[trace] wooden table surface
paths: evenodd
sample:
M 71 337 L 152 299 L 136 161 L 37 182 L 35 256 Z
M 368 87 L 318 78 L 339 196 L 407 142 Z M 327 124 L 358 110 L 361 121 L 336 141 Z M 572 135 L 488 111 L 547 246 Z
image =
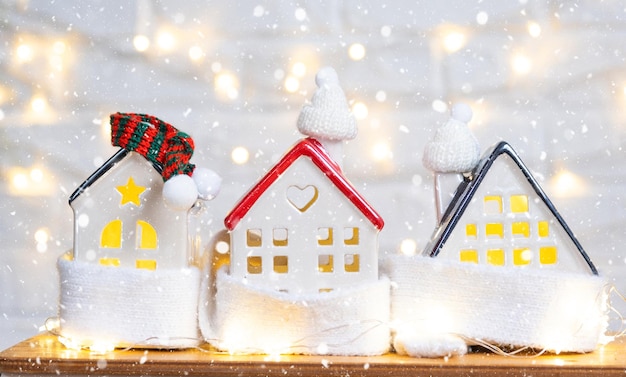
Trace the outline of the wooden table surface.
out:
M 370 357 L 308 356 L 284 355 L 277 356 L 257 355 L 250 356 L 234 355 L 214 351 L 208 346 L 195 349 L 170 351 L 148 350 L 120 350 L 98 355 L 85 351 L 69 350 L 57 341 L 56 337 L 51 335 L 40 335 L 24 341 L 0 353 L 0 374 L 39 375 L 114 375 L 207 376 L 352 376 L 478 376 L 591 376 L 595 375 L 610 376 L 615 375 L 626 376 L 626 341 L 622 338 L 588 354 L 570 354 L 510 357 L 501 356 L 486 352 L 477 352 L 458 357 L 430 359 L 405 357 L 392 354 Z

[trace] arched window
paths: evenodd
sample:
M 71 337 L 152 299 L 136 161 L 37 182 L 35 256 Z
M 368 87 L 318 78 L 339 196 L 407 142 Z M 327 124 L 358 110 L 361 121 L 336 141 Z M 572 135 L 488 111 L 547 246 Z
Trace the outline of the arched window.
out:
M 116 219 L 109 222 L 103 229 L 101 235 L 100 246 L 103 248 L 121 248 L 122 238 L 122 222 L 120 219 Z
M 158 245 L 158 240 L 157 233 L 153 226 L 146 221 L 138 220 L 136 224 L 136 236 L 137 234 L 136 243 L 136 249 L 156 249 Z

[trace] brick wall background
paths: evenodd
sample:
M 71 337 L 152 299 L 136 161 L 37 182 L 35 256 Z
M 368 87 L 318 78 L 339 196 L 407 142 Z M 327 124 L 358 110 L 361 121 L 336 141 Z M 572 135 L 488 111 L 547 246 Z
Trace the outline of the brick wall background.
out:
M 621 291 L 626 293 L 626 236 L 625 159 L 626 129 L 625 7 L 620 0 L 540 1 L 364 1 L 338 0 L 293 2 L 265 0 L 227 2 L 207 1 L 56 1 L 0 0 L 0 241 L 0 349 L 36 332 L 47 317 L 55 315 L 58 295 L 55 259 L 72 246 L 72 213 L 66 201 L 73 190 L 117 149 L 109 145 L 106 120 L 111 112 L 142 112 L 156 115 L 192 135 L 197 143 L 193 162 L 217 171 L 224 179 L 221 195 L 210 203 L 204 226 L 207 237 L 223 229 L 223 218 L 235 201 L 299 138 L 295 125 L 299 110 L 315 89 L 314 75 L 321 66 L 334 66 L 349 100 L 358 108 L 359 137 L 346 145 L 345 173 L 387 221 L 379 240 L 382 253 L 397 252 L 404 240 L 413 240 L 419 249 L 424 246 L 435 224 L 431 175 L 420 165 L 423 147 L 435 128 L 447 120 L 449 106 L 459 100 L 472 105 L 475 114 L 471 127 L 484 148 L 503 139 L 513 144 L 558 207 L 602 273 L 607 274 Z M 248 162 L 236 164 L 230 153 L 239 146 L 250 152 Z M 150 45 L 144 50 L 138 36 L 145 36 Z

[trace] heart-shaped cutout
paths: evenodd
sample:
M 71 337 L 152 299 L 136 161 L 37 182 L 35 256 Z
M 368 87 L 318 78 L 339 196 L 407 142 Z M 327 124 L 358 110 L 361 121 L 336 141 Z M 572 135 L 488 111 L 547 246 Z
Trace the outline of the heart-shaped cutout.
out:
M 288 187 L 287 192 L 287 199 L 292 206 L 301 212 L 305 212 L 315 203 L 318 198 L 318 191 L 316 187 L 312 185 L 308 185 L 302 188 L 298 186 L 293 185 Z

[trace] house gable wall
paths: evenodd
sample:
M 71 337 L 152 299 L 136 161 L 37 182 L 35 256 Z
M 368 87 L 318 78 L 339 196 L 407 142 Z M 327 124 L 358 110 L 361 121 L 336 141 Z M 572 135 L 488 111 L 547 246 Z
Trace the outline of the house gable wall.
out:
M 590 273 L 589 266 L 573 242 L 545 203 L 537 194 L 520 169 L 508 155 L 502 153 L 493 163 L 449 237 L 437 257 L 485 264 L 502 265 L 521 268 L 531 268 L 554 269 Z
M 301 155 L 287 169 L 256 201 L 254 205 L 231 232 L 231 275 L 238 278 L 246 278 L 248 283 L 282 291 L 317 292 L 352 285 L 359 281 L 376 281 L 378 277 L 377 264 L 377 229 L 312 162 L 310 158 Z M 344 233 L 358 227 L 358 245 L 351 245 Z M 261 272 L 251 273 L 248 257 L 255 257 Z M 259 243 L 249 242 L 249 230 L 262 234 Z M 328 228 L 332 228 L 332 242 L 319 242 L 318 238 L 328 234 Z M 358 255 L 359 272 L 350 271 L 350 262 L 354 262 L 354 255 Z M 287 257 L 287 272 L 280 272 L 281 257 Z M 287 234 L 286 244 L 281 246 L 282 234 Z M 319 263 L 326 264 L 320 272 Z
M 74 259 L 97 263 L 102 260 L 119 260 L 119 266 L 136 267 L 136 260 L 157 261 L 157 267 L 187 267 L 187 216 L 185 212 L 173 212 L 166 207 L 162 198 L 163 181 L 152 165 L 138 154 L 131 152 L 92 184 L 70 203 L 74 213 Z M 140 206 L 130 203 L 121 204 L 122 195 L 118 192 L 117 187 L 127 185 L 131 176 L 135 185 L 146 187 L 140 196 Z M 102 247 L 102 233 L 106 226 L 116 220 L 120 220 L 121 232 L 120 247 Z M 141 248 L 141 232 L 151 232 L 151 227 L 156 233 L 157 247 Z

